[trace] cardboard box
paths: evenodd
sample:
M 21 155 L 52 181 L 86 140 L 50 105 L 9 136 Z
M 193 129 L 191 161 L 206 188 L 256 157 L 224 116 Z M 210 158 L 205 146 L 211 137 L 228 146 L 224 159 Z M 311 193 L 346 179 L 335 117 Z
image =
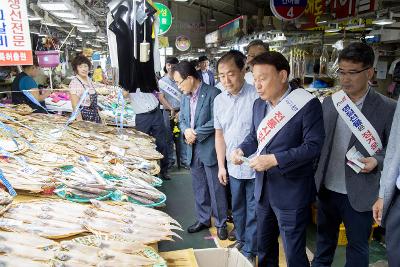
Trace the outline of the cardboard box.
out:
M 211 248 L 209 249 L 200 249 L 194 250 L 196 259 L 199 267 L 222 267 L 226 266 L 233 267 L 254 267 L 237 249 L 215 248 Z

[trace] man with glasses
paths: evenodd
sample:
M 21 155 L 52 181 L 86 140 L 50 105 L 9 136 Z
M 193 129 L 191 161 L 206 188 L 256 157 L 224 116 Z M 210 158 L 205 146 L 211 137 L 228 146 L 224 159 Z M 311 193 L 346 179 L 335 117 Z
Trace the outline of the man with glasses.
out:
M 164 67 L 165 76 L 160 79 L 158 83 L 160 88 L 159 100 L 163 106 L 163 114 L 167 132 L 167 143 L 168 167 L 171 168 L 174 164 L 175 160 L 174 153 L 173 120 L 177 119 L 180 108 L 182 93 L 178 88 L 173 78 L 172 68 L 180 61 L 175 57 L 167 57 L 166 60 L 165 69 Z M 180 140 L 176 140 L 177 156 L 181 158 L 176 161 L 186 167 L 188 166 L 185 152 L 184 145 L 183 138 L 178 139 Z
M 214 99 L 221 92 L 216 88 L 203 83 L 200 76 L 192 64 L 186 61 L 182 61 L 174 67 L 173 77 L 178 87 L 184 94 L 181 105 L 181 110 L 179 116 L 179 123 L 187 144 L 187 155 L 192 177 L 192 182 L 195 199 L 195 206 L 197 214 L 197 221 L 187 229 L 189 233 L 195 233 L 210 227 L 211 223 L 211 216 L 215 216 L 215 224 L 218 236 L 222 240 L 226 240 L 228 236 L 226 224 L 227 216 L 227 201 L 225 187 L 218 181 L 218 170 L 217 157 L 215 147 L 215 135 L 213 109 Z
M 379 182 L 395 108 L 395 102 L 369 88 L 368 81 L 374 76 L 374 50 L 365 43 L 352 43 L 339 54 L 339 68 L 338 73 L 341 90 L 323 101 L 323 113 L 326 136 L 315 177 L 318 192 L 317 247 L 312 267 L 328 266 L 332 264 L 338 239 L 339 227 L 343 220 L 345 226 L 348 243 L 346 250 L 346 266 L 368 267 L 369 261 L 369 249 L 368 240 L 371 232 L 373 220 L 371 207 L 378 200 Z

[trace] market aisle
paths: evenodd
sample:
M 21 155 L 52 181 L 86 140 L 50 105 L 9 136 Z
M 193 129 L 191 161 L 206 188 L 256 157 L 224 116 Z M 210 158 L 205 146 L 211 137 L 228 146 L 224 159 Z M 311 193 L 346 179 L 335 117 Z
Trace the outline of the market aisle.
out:
M 183 240 L 178 240 L 175 242 L 164 241 L 159 243 L 159 251 L 170 251 L 190 248 L 199 249 L 216 247 L 214 240 L 208 238 L 211 236 L 210 231 L 204 231 L 194 234 L 188 234 L 185 229 L 194 222 L 195 215 L 194 208 L 194 202 L 190 175 L 188 170 L 182 169 L 181 170 L 175 169 L 171 172 L 172 180 L 164 182 L 164 184 L 161 189 L 167 196 L 167 206 L 161 210 L 166 212 L 181 223 L 185 231 L 181 233 Z M 386 266 L 379 264 L 386 259 L 385 249 L 378 241 L 372 241 L 370 245 L 370 260 L 371 266 Z M 307 248 L 313 253 L 315 252 L 316 232 L 316 227 L 314 224 L 310 224 L 307 233 Z M 333 267 L 339 267 L 344 265 L 345 261 L 345 247 L 341 246 L 338 246 L 335 256 Z M 280 267 L 286 267 L 282 244 L 281 246 L 280 261 Z M 220 246 L 224 247 L 225 242 L 220 242 Z M 217 236 L 215 232 L 213 236 Z
M 177 220 L 182 226 L 185 232 L 177 232 L 184 239 L 174 242 L 164 241 L 159 243 L 159 252 L 192 248 L 196 249 L 209 248 L 215 248 L 216 246 L 213 240 L 208 238 L 210 237 L 210 232 L 205 230 L 198 233 L 192 234 L 187 233 L 186 229 L 195 222 L 194 199 L 191 178 L 189 171 L 182 168 L 181 170 L 177 169 L 173 169 L 171 173 L 172 181 L 165 181 L 161 189 L 167 196 L 166 208 L 161 209 Z

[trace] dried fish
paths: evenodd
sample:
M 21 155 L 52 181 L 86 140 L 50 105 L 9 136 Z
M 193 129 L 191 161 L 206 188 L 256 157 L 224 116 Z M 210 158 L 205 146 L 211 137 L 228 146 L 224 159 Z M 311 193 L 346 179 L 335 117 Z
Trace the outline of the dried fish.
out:
M 29 259 L 20 257 L 17 257 L 13 255 L 14 256 L 1 256 L 0 259 L 0 266 L 3 267 L 20 267 L 24 266 L 35 267 L 48 267 L 49 265 L 45 263 L 43 263 Z
M 11 244 L 17 244 L 28 245 L 34 248 L 43 248 L 53 246 L 55 246 L 57 243 L 53 241 L 33 234 L 27 233 L 4 232 L 3 232 L 0 232 L 0 240 L 2 243 Z
M 13 243 L 11 244 L 0 244 L 0 254 L 3 253 L 8 255 L 9 256 L 16 256 L 18 257 L 30 259 L 34 261 L 47 261 L 51 260 L 54 256 L 52 252 L 53 251 L 45 251 L 41 249 L 30 247 L 32 246 Z

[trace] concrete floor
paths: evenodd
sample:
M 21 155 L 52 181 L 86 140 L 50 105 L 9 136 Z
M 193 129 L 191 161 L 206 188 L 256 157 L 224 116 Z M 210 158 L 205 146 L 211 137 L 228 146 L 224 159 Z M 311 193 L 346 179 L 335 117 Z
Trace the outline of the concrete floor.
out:
M 190 248 L 198 249 L 205 248 L 210 248 L 217 247 L 211 236 L 210 232 L 206 230 L 195 234 L 187 234 L 186 229 L 196 221 L 194 206 L 194 202 L 191 179 L 189 171 L 184 169 L 174 169 L 170 172 L 172 179 L 171 181 L 165 181 L 161 189 L 167 196 L 166 206 L 162 209 L 181 223 L 183 228 L 186 231 L 179 233 L 184 240 L 178 240 L 175 242 L 170 242 L 166 241 L 159 244 L 159 250 L 162 252 Z M 382 244 L 373 240 L 370 245 L 370 267 L 383 267 L 387 266 L 385 249 Z M 307 248 L 313 253 L 315 252 L 316 232 L 316 226 L 312 224 L 308 227 L 307 238 Z M 342 267 L 345 263 L 345 246 L 338 246 L 335 256 L 333 267 Z M 284 262 L 280 266 L 287 266 Z

